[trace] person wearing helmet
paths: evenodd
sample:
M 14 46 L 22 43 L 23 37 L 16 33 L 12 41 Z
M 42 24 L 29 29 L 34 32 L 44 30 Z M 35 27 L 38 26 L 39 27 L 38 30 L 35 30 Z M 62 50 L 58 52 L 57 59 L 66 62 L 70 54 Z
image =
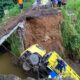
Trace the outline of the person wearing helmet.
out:
M 23 8 L 23 0 L 18 0 L 19 7 L 22 14 Z

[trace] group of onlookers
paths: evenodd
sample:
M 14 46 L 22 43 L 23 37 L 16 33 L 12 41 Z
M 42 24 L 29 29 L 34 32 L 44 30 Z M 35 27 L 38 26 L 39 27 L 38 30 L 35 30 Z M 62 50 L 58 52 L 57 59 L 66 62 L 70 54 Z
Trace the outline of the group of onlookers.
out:
M 35 0 L 34 5 L 33 3 L 33 7 L 36 6 L 40 5 L 41 3 L 41 1 L 44 1 L 46 4 L 46 1 L 49 2 L 47 1 L 51 1 L 53 5 L 54 8 L 56 6 L 61 7 L 61 5 L 66 5 L 67 0 L 39 0 Z M 21 11 L 22 13 L 23 7 L 23 0 L 18 0 L 18 3 Z
M 35 2 L 33 4 L 33 10 L 35 6 L 36 7 L 40 5 L 42 6 L 43 4 L 44 6 L 43 1 L 45 4 L 46 5 L 51 2 L 53 7 L 61 7 L 61 5 L 66 5 L 67 1 L 68 0 L 35 0 Z
M 67 0 L 51 0 L 54 7 L 55 6 L 61 7 L 61 5 L 66 5 Z

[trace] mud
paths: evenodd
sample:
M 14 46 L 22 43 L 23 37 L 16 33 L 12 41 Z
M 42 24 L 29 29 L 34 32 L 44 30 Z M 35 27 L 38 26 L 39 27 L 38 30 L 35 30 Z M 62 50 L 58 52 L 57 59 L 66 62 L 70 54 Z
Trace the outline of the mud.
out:
M 4 54 L 3 54 L 0 52 L 1 55 L 2 54 L 1 56 L 0 54 L 0 70 L 0 74 L 6 75 L 11 74 L 13 74 L 20 77 L 20 78 L 24 78 L 23 79 L 27 77 L 25 71 L 24 73 L 23 69 L 17 66 L 12 63 L 13 61 L 13 55 L 12 55 L 8 52 Z M 2 80 L 1 77 L 0 80 Z M 8 79 L 7 78 L 7 80 L 8 80 Z
M 26 39 L 26 43 L 25 43 L 27 48 L 28 47 L 30 46 L 30 45 L 38 43 L 39 44 L 45 48 L 48 52 L 51 51 L 55 50 L 56 51 L 59 53 L 63 52 L 62 41 L 60 29 L 60 25 L 62 17 L 59 13 L 58 15 L 53 15 L 36 18 L 33 18 L 32 20 L 32 18 L 27 20 L 26 23 L 25 27 Z

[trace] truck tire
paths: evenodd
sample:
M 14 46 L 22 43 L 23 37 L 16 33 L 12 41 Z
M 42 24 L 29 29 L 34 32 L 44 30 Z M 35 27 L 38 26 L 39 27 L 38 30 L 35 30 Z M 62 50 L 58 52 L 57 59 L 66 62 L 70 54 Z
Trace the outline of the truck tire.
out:
M 24 62 L 22 66 L 25 71 L 29 71 L 31 69 L 29 65 L 25 62 Z

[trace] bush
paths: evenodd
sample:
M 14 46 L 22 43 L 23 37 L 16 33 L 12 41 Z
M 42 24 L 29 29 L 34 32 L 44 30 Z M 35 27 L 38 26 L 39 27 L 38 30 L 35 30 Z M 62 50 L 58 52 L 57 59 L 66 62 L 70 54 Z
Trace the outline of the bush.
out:
M 3 6 L 0 5 L 0 18 L 3 18 L 4 14 L 4 11 Z
M 73 53 L 69 53 L 75 55 L 74 59 L 75 58 L 79 60 L 80 60 L 80 15 L 79 17 L 80 13 L 80 0 L 76 0 L 74 3 L 74 0 L 68 0 L 68 2 L 66 6 L 66 11 L 63 7 L 62 9 L 64 20 L 63 24 L 62 25 L 62 31 L 61 29 L 62 32 L 63 40 L 65 48 L 69 50 L 71 52 Z M 73 12 L 75 15 L 71 16 L 68 16 L 66 12 L 70 10 L 73 11 Z M 71 18 L 75 18 L 73 17 L 76 15 L 76 16 L 77 20 L 76 18 L 75 21 Z
M 18 57 L 18 55 L 19 57 L 21 52 L 20 51 L 20 42 L 19 37 L 15 31 L 14 34 L 11 35 L 8 39 L 8 41 L 11 45 L 11 51 L 13 54 L 13 55 Z
M 15 16 L 20 13 L 18 5 L 16 5 L 11 9 L 9 11 L 9 16 Z

